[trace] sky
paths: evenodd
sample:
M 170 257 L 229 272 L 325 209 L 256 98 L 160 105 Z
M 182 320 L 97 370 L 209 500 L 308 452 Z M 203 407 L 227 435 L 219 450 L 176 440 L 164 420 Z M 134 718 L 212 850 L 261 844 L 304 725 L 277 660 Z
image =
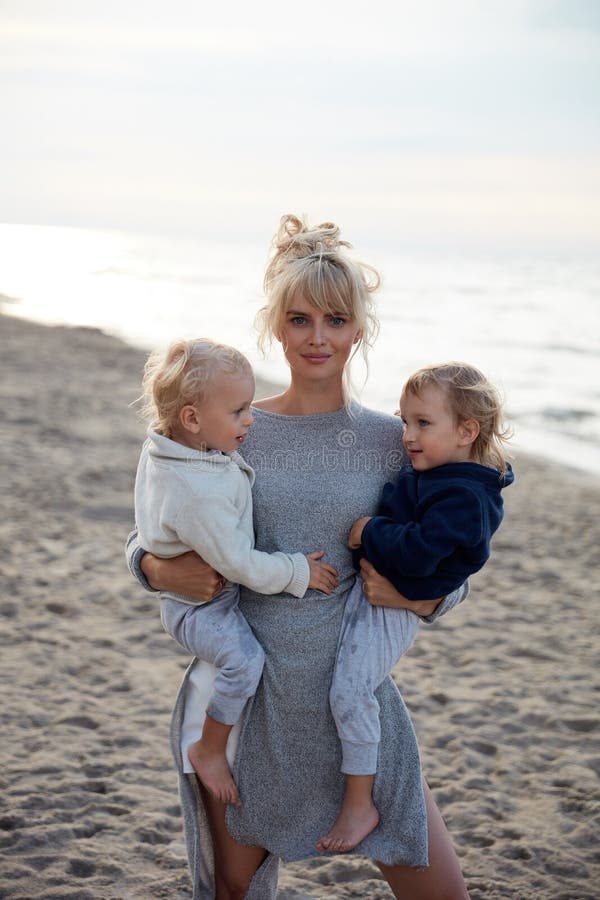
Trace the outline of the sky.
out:
M 356 0 L 201 3 L 195 0 L 0 0 L 0 221 L 195 235 L 265 236 L 284 211 L 305 212 L 314 220 L 334 219 L 393 243 L 597 247 L 600 242 L 600 4 L 595 0 Z

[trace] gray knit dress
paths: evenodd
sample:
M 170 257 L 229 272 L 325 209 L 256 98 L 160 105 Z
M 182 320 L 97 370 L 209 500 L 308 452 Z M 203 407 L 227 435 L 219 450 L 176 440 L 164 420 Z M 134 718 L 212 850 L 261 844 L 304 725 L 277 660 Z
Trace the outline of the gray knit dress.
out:
M 286 594 L 265 597 L 242 588 L 240 607 L 266 653 L 263 679 L 245 711 L 234 771 L 242 802 L 241 808 L 228 807 L 227 824 L 232 836 L 241 843 L 265 847 L 270 854 L 254 877 L 247 900 L 270 900 L 276 896 L 278 858 L 288 861 L 319 855 L 314 844 L 334 823 L 342 800 L 341 748 L 329 706 L 329 693 L 345 599 L 356 575 L 345 540 L 355 518 L 375 513 L 384 482 L 393 480 L 404 459 L 401 438 L 400 419 L 357 407 L 308 416 L 285 416 L 255 409 L 255 421 L 242 452 L 257 474 L 253 493 L 256 546 L 262 551 L 308 552 L 325 549 L 325 559 L 340 571 L 336 592 L 328 596 L 309 590 L 301 600 Z M 376 691 L 381 710 L 381 744 L 373 797 L 381 817 L 378 827 L 352 852 L 388 864 L 427 865 L 427 830 L 418 749 L 409 713 L 390 677 Z M 181 794 L 195 900 L 214 898 L 211 843 L 195 777 L 182 774 L 180 735 L 189 669 L 177 699 L 172 726 L 173 750 L 181 777 Z M 130 565 L 139 578 L 141 551 L 133 539 L 129 547 Z M 436 616 L 461 601 L 467 591 L 462 589 L 444 601 Z

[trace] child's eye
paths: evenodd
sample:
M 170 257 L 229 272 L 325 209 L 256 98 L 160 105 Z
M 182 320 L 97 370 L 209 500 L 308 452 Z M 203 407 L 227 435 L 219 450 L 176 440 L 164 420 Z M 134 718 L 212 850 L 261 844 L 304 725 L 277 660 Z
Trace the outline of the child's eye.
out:
M 425 427 L 430 424 L 428 420 L 423 419 L 419 419 L 418 422 L 419 427 Z

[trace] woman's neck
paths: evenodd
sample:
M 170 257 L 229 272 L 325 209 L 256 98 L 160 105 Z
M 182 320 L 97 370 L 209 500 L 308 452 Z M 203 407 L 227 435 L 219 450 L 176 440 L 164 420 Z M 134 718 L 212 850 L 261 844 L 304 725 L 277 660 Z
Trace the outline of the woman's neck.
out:
M 282 394 L 256 402 L 256 406 L 265 410 L 283 415 L 311 415 L 336 411 L 344 406 L 345 402 L 343 387 L 341 381 L 337 378 L 334 384 L 326 384 L 322 382 L 306 381 L 300 384 L 293 377 L 291 384 Z

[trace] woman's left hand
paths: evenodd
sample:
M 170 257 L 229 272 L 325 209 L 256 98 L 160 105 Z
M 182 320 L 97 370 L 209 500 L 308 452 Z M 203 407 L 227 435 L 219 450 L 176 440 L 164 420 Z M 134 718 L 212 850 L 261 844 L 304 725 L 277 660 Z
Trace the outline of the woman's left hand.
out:
M 390 581 L 378 573 L 371 563 L 363 558 L 360 562 L 361 574 L 363 581 L 363 593 L 370 604 L 374 606 L 408 609 L 420 616 L 427 616 L 432 614 L 440 603 L 442 599 L 413 601 L 406 598 L 396 590 Z

